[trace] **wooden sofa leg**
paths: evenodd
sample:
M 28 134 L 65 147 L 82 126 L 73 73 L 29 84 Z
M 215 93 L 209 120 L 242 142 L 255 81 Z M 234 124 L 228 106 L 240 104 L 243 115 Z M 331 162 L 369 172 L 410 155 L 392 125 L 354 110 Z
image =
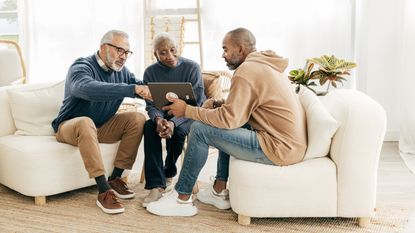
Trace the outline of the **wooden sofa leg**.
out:
M 358 226 L 361 227 L 368 227 L 370 224 L 370 217 L 361 217 L 359 218 L 358 219 Z
M 33 199 L 35 199 L 35 205 L 45 205 L 46 203 L 46 196 L 37 196 Z
M 144 183 L 145 180 L 145 176 L 144 165 L 143 165 L 140 177 L 140 181 L 138 182 L 143 183 Z
M 243 214 L 238 214 L 238 223 L 241 225 L 245 225 L 245 226 L 250 224 L 251 218 L 249 216 L 241 215 Z

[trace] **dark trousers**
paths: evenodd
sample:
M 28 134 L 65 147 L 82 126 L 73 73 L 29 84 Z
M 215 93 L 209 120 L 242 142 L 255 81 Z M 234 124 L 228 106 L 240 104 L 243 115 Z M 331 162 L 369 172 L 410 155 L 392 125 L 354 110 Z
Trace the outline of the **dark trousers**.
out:
M 145 181 L 146 179 L 145 189 L 151 189 L 159 187 L 166 188 L 166 178 L 174 177 L 177 173 L 176 162 L 182 152 L 185 139 L 190 130 L 191 125 L 194 121 L 189 120 L 174 128 L 174 133 L 171 139 L 166 139 L 166 145 L 167 155 L 164 164 L 163 163 L 161 138 L 156 131 L 156 125 L 151 119 L 146 121 L 144 128 L 144 149 L 145 155 L 144 159 Z

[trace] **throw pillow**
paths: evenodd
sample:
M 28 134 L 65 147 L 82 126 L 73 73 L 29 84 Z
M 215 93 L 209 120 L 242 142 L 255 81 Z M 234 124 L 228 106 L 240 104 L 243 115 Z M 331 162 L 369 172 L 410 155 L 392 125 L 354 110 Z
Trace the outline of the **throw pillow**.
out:
M 307 125 L 308 146 L 307 148 L 304 160 L 320 157 L 328 155 L 331 143 L 331 140 L 340 125 L 340 123 L 334 119 L 326 108 L 314 93 L 306 88 L 301 88 L 299 94 L 299 98 L 304 110 L 305 110 Z
M 14 134 L 21 135 L 32 135 L 43 136 L 54 135 L 54 132 L 51 123 L 58 114 L 63 99 L 64 89 L 64 81 L 59 82 L 48 86 L 34 89 L 22 89 L 24 90 L 14 89 L 8 90 L 9 101 L 12 114 L 17 130 Z
M 220 83 L 220 74 L 213 72 L 202 72 L 202 77 L 204 84 L 204 92 L 206 97 L 209 98 L 217 99 L 221 99 L 223 98 L 222 89 Z

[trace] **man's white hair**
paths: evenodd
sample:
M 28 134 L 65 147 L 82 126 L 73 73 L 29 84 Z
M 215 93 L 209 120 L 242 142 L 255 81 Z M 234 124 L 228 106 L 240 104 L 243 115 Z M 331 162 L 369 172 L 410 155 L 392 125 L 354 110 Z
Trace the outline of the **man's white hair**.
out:
M 115 36 L 121 36 L 127 39 L 129 38 L 128 34 L 126 32 L 118 30 L 111 30 L 104 34 L 104 35 L 101 40 L 100 46 L 101 45 L 108 43 L 112 43 L 114 35 Z

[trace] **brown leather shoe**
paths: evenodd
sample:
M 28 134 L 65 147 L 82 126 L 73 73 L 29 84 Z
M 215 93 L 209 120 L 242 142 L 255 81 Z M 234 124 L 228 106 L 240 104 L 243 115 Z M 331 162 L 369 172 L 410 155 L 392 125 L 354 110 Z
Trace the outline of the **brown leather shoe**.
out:
M 108 181 L 109 185 L 111 186 L 114 191 L 115 195 L 119 198 L 124 199 L 129 199 L 134 197 L 135 195 L 134 191 L 128 188 L 127 184 L 121 179 L 119 178 L 115 178 L 115 179 Z
M 106 191 L 106 192 L 98 194 L 98 197 L 96 202 L 97 206 L 101 208 L 105 213 L 110 214 L 116 214 L 121 213 L 125 211 L 125 209 L 121 203 L 118 200 L 115 194 L 114 195 L 114 190 L 110 189 Z

